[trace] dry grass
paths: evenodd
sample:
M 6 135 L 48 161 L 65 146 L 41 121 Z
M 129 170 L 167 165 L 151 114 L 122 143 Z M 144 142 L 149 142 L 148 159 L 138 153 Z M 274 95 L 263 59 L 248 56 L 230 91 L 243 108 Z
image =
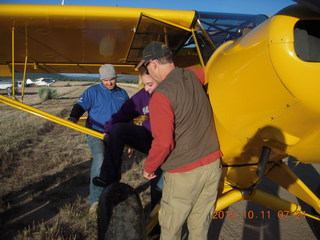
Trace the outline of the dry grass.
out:
M 23 239 L 69 239 L 97 239 L 96 220 L 88 215 L 88 200 L 89 170 L 91 163 L 91 157 L 85 135 L 76 131 L 29 114 L 0 104 L 0 131 L 1 135 L 0 142 L 0 179 L 1 183 L 0 194 L 1 198 L 0 207 L 0 239 L 12 240 Z M 87 84 L 64 83 L 59 86 L 59 81 L 54 87 L 57 91 L 57 98 L 42 102 L 36 93 L 37 88 L 28 88 L 24 102 L 32 106 L 63 118 L 67 117 L 72 106 L 81 94 L 88 86 Z M 133 158 L 124 161 L 123 168 L 124 175 L 122 180 L 137 189 L 145 207 L 149 201 L 148 189 L 145 189 L 145 181 L 141 175 L 142 167 L 143 154 L 136 152 Z M 125 152 L 124 158 L 128 158 Z

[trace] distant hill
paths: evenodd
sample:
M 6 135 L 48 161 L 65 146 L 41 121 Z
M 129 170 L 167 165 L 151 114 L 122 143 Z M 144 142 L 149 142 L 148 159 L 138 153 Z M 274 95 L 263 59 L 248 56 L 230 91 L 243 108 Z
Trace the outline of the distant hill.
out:
M 28 79 L 34 80 L 41 77 L 46 78 L 51 78 L 57 81 L 100 81 L 99 76 L 98 74 L 69 74 L 49 73 L 27 73 L 26 75 L 26 79 L 30 78 Z M 118 82 L 127 83 L 138 83 L 138 76 L 136 75 L 118 75 L 117 80 Z M 23 74 L 21 73 L 15 73 L 15 80 L 20 82 L 23 78 Z M 1 82 L 2 81 L 11 81 L 11 77 L 0 77 Z

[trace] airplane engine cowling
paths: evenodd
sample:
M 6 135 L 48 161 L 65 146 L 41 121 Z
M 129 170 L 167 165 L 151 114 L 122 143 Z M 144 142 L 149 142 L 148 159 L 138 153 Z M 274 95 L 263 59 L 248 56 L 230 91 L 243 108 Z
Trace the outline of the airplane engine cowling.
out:
M 310 163 L 319 162 L 320 148 L 320 58 L 320 16 L 300 6 L 293 6 L 285 9 L 267 20 L 241 38 L 233 42 L 228 42 L 218 48 L 209 61 L 206 68 L 206 74 L 208 82 L 208 92 L 214 113 L 218 133 L 222 150 L 224 154 L 224 162 L 228 164 L 236 164 L 257 163 L 263 145 L 271 148 L 270 160 L 278 161 L 288 155 L 293 155 L 303 162 Z

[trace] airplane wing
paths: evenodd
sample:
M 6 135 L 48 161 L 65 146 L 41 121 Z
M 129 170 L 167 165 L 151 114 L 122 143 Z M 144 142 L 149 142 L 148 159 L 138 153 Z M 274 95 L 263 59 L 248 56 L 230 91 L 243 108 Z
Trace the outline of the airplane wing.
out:
M 165 10 L 111 7 L 44 5 L 18 5 L 0 4 L 0 65 L 5 66 L 11 70 L 14 64 L 14 71 L 23 73 L 25 62 L 27 67 L 26 72 L 61 73 L 97 73 L 100 65 L 107 63 L 115 64 L 118 73 L 130 73 L 135 72 L 134 67 L 140 60 L 142 50 L 149 39 L 155 39 L 155 33 L 168 31 L 167 39 L 159 39 L 170 41 L 173 35 L 176 42 L 183 42 L 188 36 L 189 32 L 183 34 L 180 27 L 188 29 L 191 25 L 196 11 Z M 157 21 L 153 21 L 146 17 L 140 18 L 144 13 L 153 18 L 170 23 L 171 27 L 167 27 Z M 139 24 L 139 31 L 136 30 Z
M 190 66 L 203 67 L 210 57 L 215 48 L 224 42 L 241 36 L 243 28 L 251 29 L 267 18 L 263 15 L 219 14 L 191 11 L 110 7 L 83 6 L 39 5 L 18 5 L 0 4 L 0 70 L 0 76 L 9 71 L 13 72 L 64 73 L 97 73 L 100 65 L 107 63 L 114 64 L 119 74 L 137 74 L 136 67 L 141 58 L 143 49 L 150 41 L 162 41 L 167 43 L 174 52 L 176 65 L 184 67 Z M 195 47 L 198 42 L 202 49 Z M 199 13 L 201 17 L 201 24 L 199 20 Z

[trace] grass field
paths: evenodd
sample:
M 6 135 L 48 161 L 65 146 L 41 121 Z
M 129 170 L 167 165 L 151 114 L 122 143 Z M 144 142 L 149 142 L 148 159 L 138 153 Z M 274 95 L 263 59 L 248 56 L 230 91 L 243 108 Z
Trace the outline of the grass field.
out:
M 53 239 L 57 240 L 70 239 L 97 239 L 96 219 L 88 215 L 89 173 L 92 159 L 86 140 L 85 134 L 76 131 L 2 104 L 0 104 L 0 180 L 1 184 L 0 191 L 0 239 L 8 240 L 13 239 Z M 37 87 L 27 88 L 24 98 L 24 103 L 63 118 L 68 116 L 73 105 L 82 93 L 91 84 L 82 82 L 57 82 L 51 86 L 57 91 L 57 98 L 42 102 L 37 93 Z M 124 152 L 123 176 L 122 181 L 137 189 L 146 211 L 148 211 L 149 195 L 148 185 L 142 176 L 142 161 L 146 156 L 136 151 L 132 158 L 128 160 L 126 152 Z M 121 86 L 127 90 L 130 96 L 137 91 L 137 86 L 122 84 Z

